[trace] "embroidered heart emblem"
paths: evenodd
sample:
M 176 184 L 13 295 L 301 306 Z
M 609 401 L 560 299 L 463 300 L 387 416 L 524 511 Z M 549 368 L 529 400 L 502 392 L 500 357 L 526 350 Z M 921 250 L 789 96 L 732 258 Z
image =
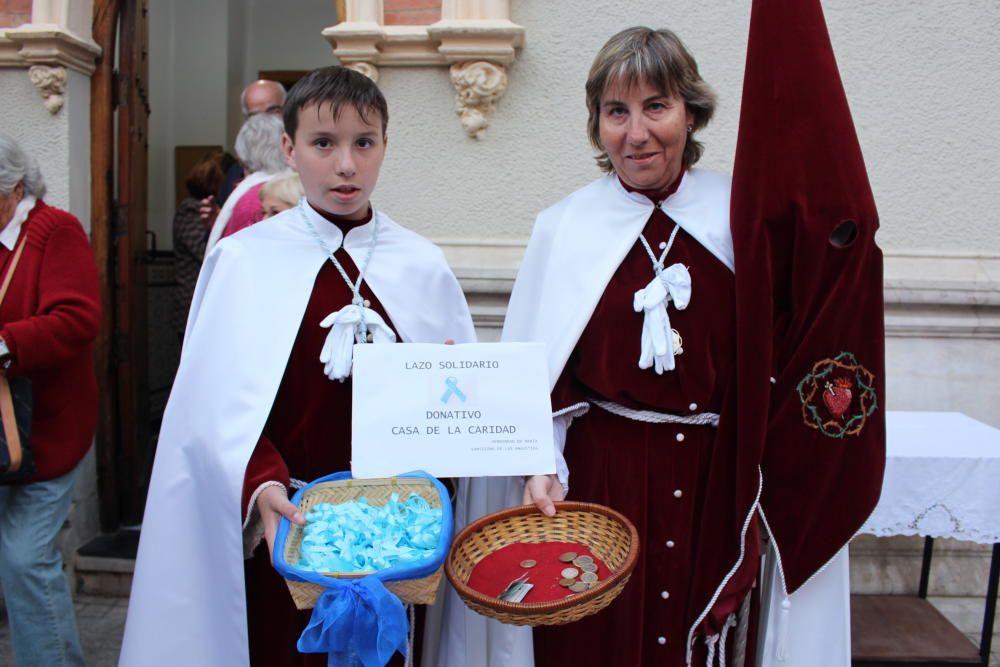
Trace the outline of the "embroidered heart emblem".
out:
M 846 412 L 850 405 L 853 397 L 850 381 L 845 378 L 841 378 L 834 381 L 834 383 L 827 382 L 825 386 L 825 390 L 822 395 L 823 401 L 830 412 L 835 418 L 839 418 Z

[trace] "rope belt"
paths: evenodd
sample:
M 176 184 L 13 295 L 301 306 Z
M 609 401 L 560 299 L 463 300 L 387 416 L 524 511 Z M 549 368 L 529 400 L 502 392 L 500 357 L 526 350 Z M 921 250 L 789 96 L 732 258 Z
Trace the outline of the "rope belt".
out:
M 705 426 L 717 427 L 719 422 L 719 413 L 704 412 L 683 416 L 644 410 L 635 410 L 616 403 L 590 397 L 590 402 L 608 412 L 631 420 L 649 423 L 664 424 L 664 423 Z

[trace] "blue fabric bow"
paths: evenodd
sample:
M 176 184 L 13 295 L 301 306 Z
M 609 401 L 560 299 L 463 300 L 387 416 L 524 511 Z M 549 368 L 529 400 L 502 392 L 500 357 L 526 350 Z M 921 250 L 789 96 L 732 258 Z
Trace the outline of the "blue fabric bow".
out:
M 309 622 L 298 641 L 297 648 L 301 653 L 328 653 L 328 667 L 359 665 L 366 667 L 383 667 L 397 650 L 406 656 L 408 624 L 404 607 L 398 598 L 387 590 L 378 578 L 365 577 L 326 590 L 318 599 Z
M 273 552 L 273 566 L 285 579 L 319 584 L 327 589 L 319 597 L 310 620 L 297 645 L 300 652 L 325 652 L 329 654 L 328 667 L 345 666 L 383 667 L 397 650 L 406 655 L 408 626 L 405 609 L 399 599 L 385 588 L 384 582 L 418 579 L 431 575 L 442 565 L 448 552 L 453 532 L 453 519 L 448 492 L 441 482 L 424 472 L 416 471 L 400 475 L 396 478 L 425 478 L 433 483 L 441 499 L 442 513 L 440 539 L 432 557 L 413 562 L 401 563 L 358 579 L 347 580 L 333 578 L 286 563 L 283 556 L 291 524 L 285 517 L 280 520 Z M 292 499 L 293 504 L 300 505 L 302 496 L 311 487 L 322 482 L 352 479 L 350 472 L 339 472 L 320 478 L 296 492 Z

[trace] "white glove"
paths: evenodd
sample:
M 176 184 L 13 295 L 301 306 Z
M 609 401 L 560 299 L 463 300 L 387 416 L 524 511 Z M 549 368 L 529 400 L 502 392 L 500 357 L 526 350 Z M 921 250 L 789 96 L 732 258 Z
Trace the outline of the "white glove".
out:
M 639 367 L 644 370 L 653 367 L 657 374 L 675 369 L 674 350 L 674 338 L 666 308 L 667 302 L 672 300 L 677 309 L 685 309 L 690 301 L 691 291 L 691 278 L 687 269 L 683 264 L 677 263 L 669 267 L 656 277 L 645 288 L 635 292 L 633 305 L 635 312 L 644 312 L 644 318 L 641 336 Z
M 330 314 L 320 322 L 321 327 L 330 329 L 318 359 L 324 364 L 324 373 L 332 380 L 344 381 L 351 373 L 353 362 L 353 344 L 367 341 L 357 340 L 356 327 L 363 317 L 369 332 L 373 337 L 372 343 L 393 343 L 396 339 L 395 334 L 378 313 L 369 308 L 350 304 L 336 312 Z

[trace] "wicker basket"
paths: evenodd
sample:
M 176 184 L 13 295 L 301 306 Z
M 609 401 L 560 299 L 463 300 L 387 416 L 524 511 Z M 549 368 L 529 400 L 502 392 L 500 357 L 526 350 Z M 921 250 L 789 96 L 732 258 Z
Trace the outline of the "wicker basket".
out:
M 299 505 L 301 512 L 306 513 L 319 503 L 326 502 L 334 505 L 351 501 L 364 496 L 372 506 L 381 506 L 388 502 L 392 493 L 397 493 L 404 501 L 412 491 L 421 496 L 435 509 L 443 506 L 436 487 L 430 480 L 421 478 L 385 478 L 381 479 L 350 479 L 320 483 L 308 489 L 303 496 Z M 432 604 L 436 598 L 442 574 L 442 565 L 431 575 L 418 579 L 385 582 L 385 586 L 403 602 L 413 604 Z M 297 609 L 312 609 L 317 599 L 326 589 L 321 585 L 285 579 Z M 298 563 L 303 532 L 302 526 L 290 523 L 290 529 L 285 543 L 283 555 L 286 563 L 293 566 Z M 322 574 L 340 579 L 355 579 L 367 576 L 367 573 L 332 572 Z
M 553 517 L 544 516 L 534 505 L 527 505 L 490 514 L 468 525 L 456 538 L 446 562 L 446 576 L 467 605 L 477 613 L 514 625 L 559 625 L 573 622 L 603 609 L 623 590 L 637 561 L 639 545 L 638 533 L 629 520 L 614 510 L 597 504 L 574 502 L 556 502 L 557 514 Z M 549 541 L 569 542 L 586 545 L 611 571 L 612 575 L 585 592 L 556 601 L 529 603 L 510 603 L 483 594 L 469 587 L 468 582 L 474 567 L 488 555 L 508 545 L 516 543 L 540 543 Z

